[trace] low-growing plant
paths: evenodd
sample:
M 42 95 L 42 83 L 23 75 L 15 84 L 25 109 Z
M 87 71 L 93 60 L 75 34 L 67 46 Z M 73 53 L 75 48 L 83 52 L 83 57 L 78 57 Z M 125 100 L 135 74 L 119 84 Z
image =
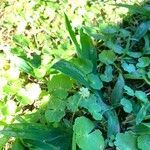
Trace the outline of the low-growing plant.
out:
M 13 120 L 9 124 L 3 121 L 0 122 L 2 128 L 0 131 L 0 149 L 8 140 L 12 145 L 13 150 L 29 149 L 36 150 L 79 150 L 101 150 L 105 149 L 136 150 L 140 149 L 145 150 L 149 150 L 150 128 L 149 120 L 150 112 L 150 104 L 149 100 L 150 92 L 150 45 L 149 41 L 150 37 L 149 30 L 150 30 L 149 9 L 150 5 L 146 3 L 142 6 L 136 5 L 128 5 L 118 4 L 117 7 L 128 7 L 133 18 L 137 16 L 142 18 L 136 25 L 132 25 L 127 28 L 123 28 L 124 25 L 117 26 L 104 23 L 97 28 L 91 29 L 83 26 L 75 32 L 66 14 L 64 15 L 65 19 L 66 28 L 69 34 L 71 41 L 74 45 L 76 52 L 71 58 L 65 59 L 61 59 L 58 61 L 53 60 L 52 66 L 46 66 L 45 74 L 40 76 L 38 69 L 41 64 L 41 57 L 35 53 L 31 54 L 32 58 L 28 57 L 26 53 L 17 47 L 11 49 L 12 56 L 14 62 L 22 71 L 22 75 L 28 74 L 32 80 L 37 83 L 28 84 L 18 92 L 18 88 L 13 86 L 13 81 L 4 87 L 5 93 L 11 93 L 19 104 L 17 109 L 21 109 L 20 104 L 25 109 L 34 109 L 35 105 L 37 99 L 42 94 L 44 103 L 40 104 L 38 108 L 31 114 L 23 114 L 15 116 Z M 14 40 L 19 47 L 27 48 L 30 46 L 27 38 L 18 36 L 14 36 Z M 11 113 L 6 108 L 14 103 L 3 105 L 3 101 L 0 105 L 0 113 L 7 116 Z M 21 79 L 17 81 L 19 87 L 22 86 Z M 42 83 L 42 92 L 39 86 L 38 82 Z M 34 89 L 38 92 L 34 95 L 33 93 Z M 50 79 L 46 76 L 51 74 Z M 28 93 L 28 97 L 23 93 Z M 49 95 L 46 94 L 48 90 Z M 11 90 L 13 87 L 13 93 Z

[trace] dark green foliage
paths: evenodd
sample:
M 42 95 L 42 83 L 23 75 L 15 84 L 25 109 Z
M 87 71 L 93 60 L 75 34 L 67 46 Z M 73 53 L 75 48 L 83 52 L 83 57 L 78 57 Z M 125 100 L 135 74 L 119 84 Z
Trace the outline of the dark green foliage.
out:
M 49 129 L 46 127 L 39 124 L 23 123 L 19 123 L 17 124 L 7 125 L 4 129 L 0 131 L 0 133 L 8 137 L 11 137 L 20 138 L 26 141 L 27 143 L 25 144 L 29 143 L 37 147 L 41 148 L 46 149 L 46 148 L 55 150 L 56 149 L 61 148 L 59 149 L 64 150 L 69 146 L 70 140 L 71 132 L 64 129 L 58 129 L 60 128 L 53 129 Z

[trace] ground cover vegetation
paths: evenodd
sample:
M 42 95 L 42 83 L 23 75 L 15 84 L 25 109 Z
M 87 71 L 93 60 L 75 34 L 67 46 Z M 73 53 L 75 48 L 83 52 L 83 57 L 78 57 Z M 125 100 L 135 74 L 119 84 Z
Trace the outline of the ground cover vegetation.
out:
M 149 150 L 150 140 L 150 36 L 150 2 L 137 0 L 126 1 L 120 0 L 115 1 L 85 0 L 81 1 L 77 0 L 36 0 L 32 1 L 24 0 L 4 0 L 0 2 L 0 107 L 0 149 L 7 150 L 105 150 Z

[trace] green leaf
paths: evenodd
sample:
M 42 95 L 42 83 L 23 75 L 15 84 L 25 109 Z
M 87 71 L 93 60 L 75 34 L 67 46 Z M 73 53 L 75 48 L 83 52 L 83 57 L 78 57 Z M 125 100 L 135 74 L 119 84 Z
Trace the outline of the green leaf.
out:
M 104 148 L 104 140 L 102 136 L 102 133 L 98 130 L 94 130 L 93 132 L 94 127 L 95 127 L 93 123 L 88 119 L 85 117 L 78 117 L 75 121 L 75 123 L 73 127 L 74 133 L 75 131 L 76 142 L 79 147 L 83 150 L 92 150 L 90 149 L 99 150 L 103 150 Z
M 78 111 L 79 106 L 80 108 L 84 108 L 87 109 L 88 112 L 92 115 L 95 120 L 101 120 L 102 118 L 102 109 L 100 105 L 97 101 L 97 97 L 93 94 L 92 93 L 89 97 L 85 98 L 80 95 L 78 94 L 79 93 L 75 94 L 72 96 L 68 98 L 67 105 L 68 110 L 72 111 L 70 112 L 74 112 Z
M 50 100 L 49 104 L 45 112 L 45 117 L 48 123 L 49 122 L 58 122 L 65 116 L 65 112 L 66 102 L 58 98 L 54 97 L 53 96 Z
M 79 100 L 81 97 L 79 94 L 74 94 L 74 95 L 69 97 L 67 100 L 67 109 L 71 111 L 71 112 L 75 112 L 78 111 L 78 107 L 80 106 L 77 105 Z
M 100 29 L 103 34 L 109 35 L 113 35 L 117 33 L 118 32 L 118 28 L 114 25 L 106 23 L 104 23 L 100 25 Z
M 28 38 L 23 35 L 14 35 L 13 37 L 13 41 L 17 43 L 15 44 L 19 44 L 19 46 L 24 47 L 29 47 L 29 40 L 27 39 Z
M 105 42 L 105 44 L 108 48 L 112 50 L 116 53 L 118 54 L 122 54 L 123 53 L 123 49 L 119 44 L 112 42 L 114 41 L 109 40 Z
M 136 147 L 137 143 L 137 138 L 133 133 L 129 132 L 124 132 L 126 133 L 119 133 L 116 135 L 115 144 L 118 149 L 123 150 L 138 150 L 137 145 Z
M 30 61 L 31 65 L 35 68 L 36 68 L 40 67 L 41 63 L 41 56 L 34 53 L 32 56 L 32 59 Z
M 111 97 L 111 101 L 113 105 L 119 104 L 121 99 L 122 99 L 123 95 L 123 91 L 125 84 L 125 82 L 123 76 L 120 74 L 118 77 L 117 81 L 112 91 Z
M 87 78 L 88 78 L 90 86 L 94 89 L 100 90 L 103 86 L 103 84 L 98 75 L 92 74 L 88 74 Z
M 53 93 L 53 97 L 54 96 L 63 100 L 63 99 L 67 98 L 68 94 L 68 92 L 66 90 L 59 88 L 57 89 L 54 91 L 53 91 L 52 95 Z
M 93 65 L 91 61 L 87 59 L 81 58 L 74 58 L 71 60 L 71 64 L 72 63 L 78 68 L 80 69 L 78 70 L 82 70 L 85 74 L 88 74 L 92 72 L 93 70 Z
M 128 51 L 127 54 L 128 55 L 133 58 L 138 58 L 142 56 L 142 53 L 140 52 L 136 52 Z
M 76 48 L 76 49 L 78 56 L 82 56 L 82 52 L 81 51 L 80 46 L 77 41 L 75 34 L 72 28 L 69 20 L 66 14 L 63 15 L 65 15 L 65 19 L 66 29 L 68 30 L 70 37 Z
M 144 135 L 149 134 L 150 134 L 150 123 L 141 123 L 141 124 L 134 127 L 133 130 L 136 134 Z
M 3 87 L 3 90 L 6 94 L 13 95 L 17 93 L 18 93 L 19 90 L 22 86 L 22 81 L 18 79 L 19 80 L 13 81 L 9 81 L 8 84 Z
M 18 56 L 23 58 L 24 56 L 26 58 L 27 57 L 25 52 L 23 48 L 19 47 L 13 47 L 15 48 L 11 48 L 11 53 L 14 54 L 16 55 L 14 56 Z
M 53 68 L 60 71 L 70 77 L 74 79 L 80 83 L 88 87 L 89 86 L 84 73 L 76 67 L 76 66 L 69 62 L 65 60 L 61 60 L 57 62 L 51 67 Z
M 49 143 L 53 145 L 55 145 L 54 143 L 60 142 L 64 139 L 65 139 L 70 136 L 70 131 L 65 130 L 60 128 L 57 128 L 49 129 L 42 125 L 37 123 L 14 123 L 16 124 L 11 124 L 6 126 L 3 130 L 0 130 L 0 134 L 2 134 L 9 137 L 12 137 L 26 139 L 38 141 L 45 143 Z
M 150 66 L 150 58 L 148 57 L 142 57 L 137 60 L 139 61 L 136 66 L 142 68 L 149 66 Z
M 123 29 L 119 29 L 120 34 L 119 35 L 124 38 L 126 38 L 130 36 L 130 32 L 128 30 L 121 28 Z
M 20 141 L 21 140 L 16 139 L 14 143 L 12 145 L 12 150 L 24 150 L 24 147 Z
M 136 72 L 128 74 L 124 74 L 125 79 L 138 80 L 144 79 L 143 78 L 139 72 L 137 70 Z
M 33 77 L 34 75 L 33 68 L 31 66 L 28 61 L 25 60 L 21 58 L 17 57 L 15 61 L 15 63 L 20 69 L 21 70 L 28 74 L 32 75 Z
M 150 54 L 150 39 L 148 35 L 145 35 L 144 38 L 145 44 L 143 50 L 145 55 L 146 54 Z
M 80 32 L 80 38 L 81 48 L 82 54 L 82 58 L 90 60 L 92 62 L 94 69 L 93 67 L 93 71 L 96 71 L 97 64 L 96 59 L 97 61 L 97 55 L 96 50 L 93 44 L 91 39 L 87 34 L 83 32 L 83 29 L 81 29 Z
M 134 92 L 129 86 L 125 85 L 124 88 L 124 92 L 130 96 L 134 96 Z
M 100 92 L 99 94 L 96 90 L 94 93 L 97 98 L 97 101 L 101 107 L 102 112 L 107 119 L 108 124 L 107 129 L 107 136 L 109 137 L 113 135 L 116 135 L 119 131 L 120 133 L 120 127 L 118 117 L 115 111 L 111 109 L 111 107 L 105 104 L 102 99 L 100 95 Z
M 49 92 L 52 92 L 56 90 L 57 92 L 58 89 L 63 90 L 70 90 L 72 87 L 73 82 L 68 76 L 61 74 L 57 74 L 59 75 L 55 75 L 50 79 L 52 80 L 49 80 L 47 84 Z
M 103 117 L 102 116 L 101 106 L 98 105 L 98 103 L 91 103 L 93 104 L 89 105 L 88 110 L 91 114 L 95 120 L 102 120 Z
M 29 150 L 32 146 L 32 150 L 49 150 L 47 149 L 54 150 L 59 150 L 61 149 L 57 147 L 50 144 L 45 143 L 43 142 L 31 140 L 23 140 L 23 142 L 27 144 L 28 146 L 29 144 Z
M 87 98 L 85 98 L 80 101 L 80 105 L 79 106 L 84 108 L 88 110 L 88 112 L 90 112 L 94 119 L 97 120 L 101 120 L 102 119 L 102 115 L 103 111 L 102 113 L 102 107 L 97 101 L 97 97 L 93 94 L 92 94 Z
M 107 65 L 112 64 L 113 64 L 116 59 L 116 56 L 114 52 L 110 50 L 103 50 L 99 55 L 99 60 L 103 63 Z
M 132 104 L 128 99 L 124 98 L 122 98 L 120 104 L 121 102 L 121 106 L 122 105 L 125 112 L 130 113 L 131 113 L 132 109 Z
M 132 38 L 133 38 L 134 41 L 132 42 L 132 46 L 137 42 L 140 40 L 142 39 L 140 38 L 143 38 L 145 34 L 146 34 L 150 27 L 150 21 L 146 21 L 148 22 L 143 22 L 138 26 L 136 31 Z
M 113 72 L 112 66 L 108 65 L 106 65 L 104 74 L 101 74 L 100 76 L 101 80 L 105 82 L 109 82 L 112 81 L 113 75 L 112 74 L 112 70 Z
M 49 109 L 45 111 L 45 117 L 47 121 L 47 122 L 51 123 L 49 122 L 60 122 L 60 121 L 65 115 L 65 111 L 64 110 L 52 109 L 54 110 Z
M 138 137 L 138 148 L 140 148 L 142 150 L 149 150 L 150 140 L 150 135 L 142 135 Z
M 8 137 L 6 136 L 2 136 L 4 137 L 0 137 L 0 150 L 2 149 L 4 145 L 8 142 L 9 138 L 9 135 Z
M 129 73 L 135 72 L 136 70 L 135 66 L 132 64 L 128 64 L 125 62 L 123 63 L 122 64 L 122 68 Z
M 146 93 L 142 91 L 135 91 L 135 95 L 137 98 L 138 99 L 145 103 L 149 100 L 148 99 Z
M 149 72 L 147 72 L 148 79 L 150 79 L 150 69 Z
M 136 115 L 136 123 L 137 125 L 141 123 L 144 119 L 146 115 L 147 111 L 147 110 L 150 105 L 149 102 L 147 105 L 147 103 L 143 105 L 142 106 L 139 111 Z

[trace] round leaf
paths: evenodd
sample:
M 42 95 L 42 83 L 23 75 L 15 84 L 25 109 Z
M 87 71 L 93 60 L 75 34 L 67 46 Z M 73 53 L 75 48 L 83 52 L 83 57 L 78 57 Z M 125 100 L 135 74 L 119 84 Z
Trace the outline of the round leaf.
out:
M 101 131 L 97 130 L 93 130 L 95 126 L 94 125 L 90 120 L 85 117 L 80 117 L 76 119 L 75 122 L 73 129 L 74 129 L 76 141 L 77 145 L 83 150 L 89 150 L 93 149 L 94 150 L 103 150 L 104 148 L 104 140 L 102 136 Z
M 139 136 L 138 139 L 138 148 L 140 148 L 142 150 L 149 150 L 150 140 L 150 135 L 141 135 L 143 136 Z
M 123 107 L 125 112 L 130 113 L 132 110 L 132 103 L 128 100 L 126 98 L 122 98 L 120 104 L 121 102 L 121 104 Z
M 99 55 L 99 60 L 103 63 L 107 65 L 112 64 L 113 64 L 116 59 L 116 56 L 114 52 L 109 50 L 103 50 Z
M 136 140 L 136 136 L 133 134 L 129 132 L 125 132 L 127 133 L 118 133 L 116 136 L 115 144 L 118 149 L 121 150 L 137 150 L 136 144 L 137 144 Z
M 103 83 L 102 82 L 97 75 L 93 74 L 90 74 L 89 73 L 88 78 L 90 82 L 90 86 L 94 89 L 100 90 L 103 86 Z

